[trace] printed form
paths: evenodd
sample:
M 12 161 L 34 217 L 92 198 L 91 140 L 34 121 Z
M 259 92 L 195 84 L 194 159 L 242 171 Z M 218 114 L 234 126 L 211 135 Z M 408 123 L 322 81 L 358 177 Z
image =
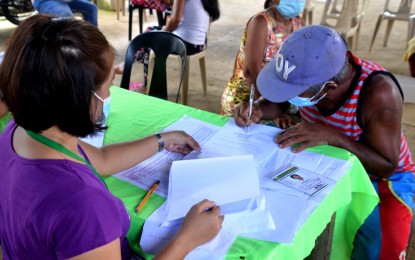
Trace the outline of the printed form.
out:
M 330 191 L 334 185 L 312 196 L 306 194 L 274 180 L 275 175 L 291 166 L 298 166 L 338 182 L 351 166 L 345 161 L 325 156 L 321 154 L 305 151 L 298 153 L 292 153 L 290 148 L 280 149 L 274 141 L 276 135 L 283 130 L 263 125 L 252 125 L 248 131 L 243 128 L 237 126 L 232 118 L 222 127 L 217 126 L 186 116 L 162 130 L 164 131 L 175 130 L 182 130 L 193 136 L 201 145 L 203 152 L 193 152 L 186 156 L 166 151 L 160 152 L 144 162 L 128 170 L 114 175 L 114 176 L 147 190 L 156 180 L 162 181 L 156 193 L 167 198 L 169 171 L 173 161 L 178 160 L 195 159 L 253 154 L 262 190 L 266 203 L 266 207 L 270 210 L 275 227 L 273 230 L 264 231 L 254 230 L 245 234 L 239 234 L 247 237 L 281 243 L 291 243 L 297 231 L 304 223 L 314 210 Z M 151 224 L 147 220 L 143 229 L 147 224 Z M 171 235 L 171 231 L 164 230 Z M 157 213 L 163 215 L 158 209 Z M 168 236 L 163 238 L 169 240 Z
M 151 185 L 159 179 L 160 183 L 155 193 L 167 199 L 169 172 L 173 161 L 182 160 L 185 156 L 183 154 L 171 152 L 163 150 L 145 161 L 131 168 L 116 174 L 113 176 L 147 190 Z M 221 127 L 205 122 L 184 115 L 182 118 L 165 128 L 162 132 L 177 130 L 183 130 L 194 138 L 201 146 L 204 151 L 204 145 Z

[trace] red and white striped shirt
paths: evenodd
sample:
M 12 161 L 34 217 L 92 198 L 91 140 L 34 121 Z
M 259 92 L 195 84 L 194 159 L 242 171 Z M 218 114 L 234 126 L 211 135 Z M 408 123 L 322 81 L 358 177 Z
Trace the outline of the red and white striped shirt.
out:
M 315 106 L 311 106 L 299 107 L 299 108 L 303 121 L 313 123 L 329 126 L 339 131 L 353 139 L 358 141 L 362 133 L 362 130 L 358 124 L 357 111 L 360 92 L 365 81 L 373 72 L 386 71 L 384 68 L 372 62 L 368 61 L 362 60 L 353 55 L 351 55 L 353 62 L 361 68 L 361 73 L 356 83 L 355 89 L 337 111 L 331 115 L 327 116 L 323 116 Z M 402 132 L 401 137 L 400 153 L 398 166 L 395 172 L 406 172 L 408 171 L 415 172 L 415 167 L 407 143 Z

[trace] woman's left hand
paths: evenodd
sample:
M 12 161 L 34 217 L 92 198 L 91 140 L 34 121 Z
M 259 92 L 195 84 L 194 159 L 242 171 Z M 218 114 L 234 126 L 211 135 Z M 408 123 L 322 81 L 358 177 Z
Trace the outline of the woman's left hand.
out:
M 169 151 L 176 152 L 184 154 L 187 154 L 194 150 L 200 152 L 201 148 L 197 141 L 191 136 L 185 132 L 183 131 L 169 131 L 171 132 L 166 132 L 160 133 L 164 141 L 164 145 L 167 150 Z

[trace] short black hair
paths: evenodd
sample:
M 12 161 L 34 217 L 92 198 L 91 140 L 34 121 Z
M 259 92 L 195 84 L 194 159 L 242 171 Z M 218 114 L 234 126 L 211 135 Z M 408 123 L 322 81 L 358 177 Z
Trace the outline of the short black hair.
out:
M 55 125 L 61 130 L 74 136 L 83 137 L 95 132 L 98 126 L 93 122 L 94 107 L 92 101 L 93 91 L 99 90 L 109 75 L 112 65 L 109 61 L 114 57 L 114 50 L 104 36 L 98 29 L 87 22 L 70 18 L 58 18 L 42 15 L 35 15 L 22 22 L 8 41 L 3 62 L 0 66 L 0 88 L 3 93 L 5 102 L 12 114 L 16 123 L 24 128 L 39 133 Z

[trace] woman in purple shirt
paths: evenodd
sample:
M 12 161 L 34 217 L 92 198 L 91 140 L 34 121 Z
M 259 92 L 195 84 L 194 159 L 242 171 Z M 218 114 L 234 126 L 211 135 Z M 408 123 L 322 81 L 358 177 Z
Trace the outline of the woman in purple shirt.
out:
M 114 76 L 113 60 L 114 50 L 99 30 L 87 22 L 66 18 L 53 18 L 41 15 L 36 15 L 22 22 L 8 42 L 4 59 L 0 69 L 0 88 L 6 104 L 14 118 L 4 130 L 0 138 L 0 241 L 5 259 L 129 259 L 129 245 L 126 236 L 129 226 L 129 217 L 122 202 L 111 194 L 100 176 L 106 176 L 126 169 L 148 158 L 162 149 L 184 153 L 201 148 L 191 136 L 179 131 L 168 132 L 134 141 L 96 148 L 79 140 L 103 127 L 96 122 L 103 111 L 103 103 L 110 96 L 109 87 Z M 223 219 L 213 201 L 203 200 L 190 210 L 178 234 L 158 257 L 163 258 L 182 258 L 194 248 L 212 239 L 219 231 Z

